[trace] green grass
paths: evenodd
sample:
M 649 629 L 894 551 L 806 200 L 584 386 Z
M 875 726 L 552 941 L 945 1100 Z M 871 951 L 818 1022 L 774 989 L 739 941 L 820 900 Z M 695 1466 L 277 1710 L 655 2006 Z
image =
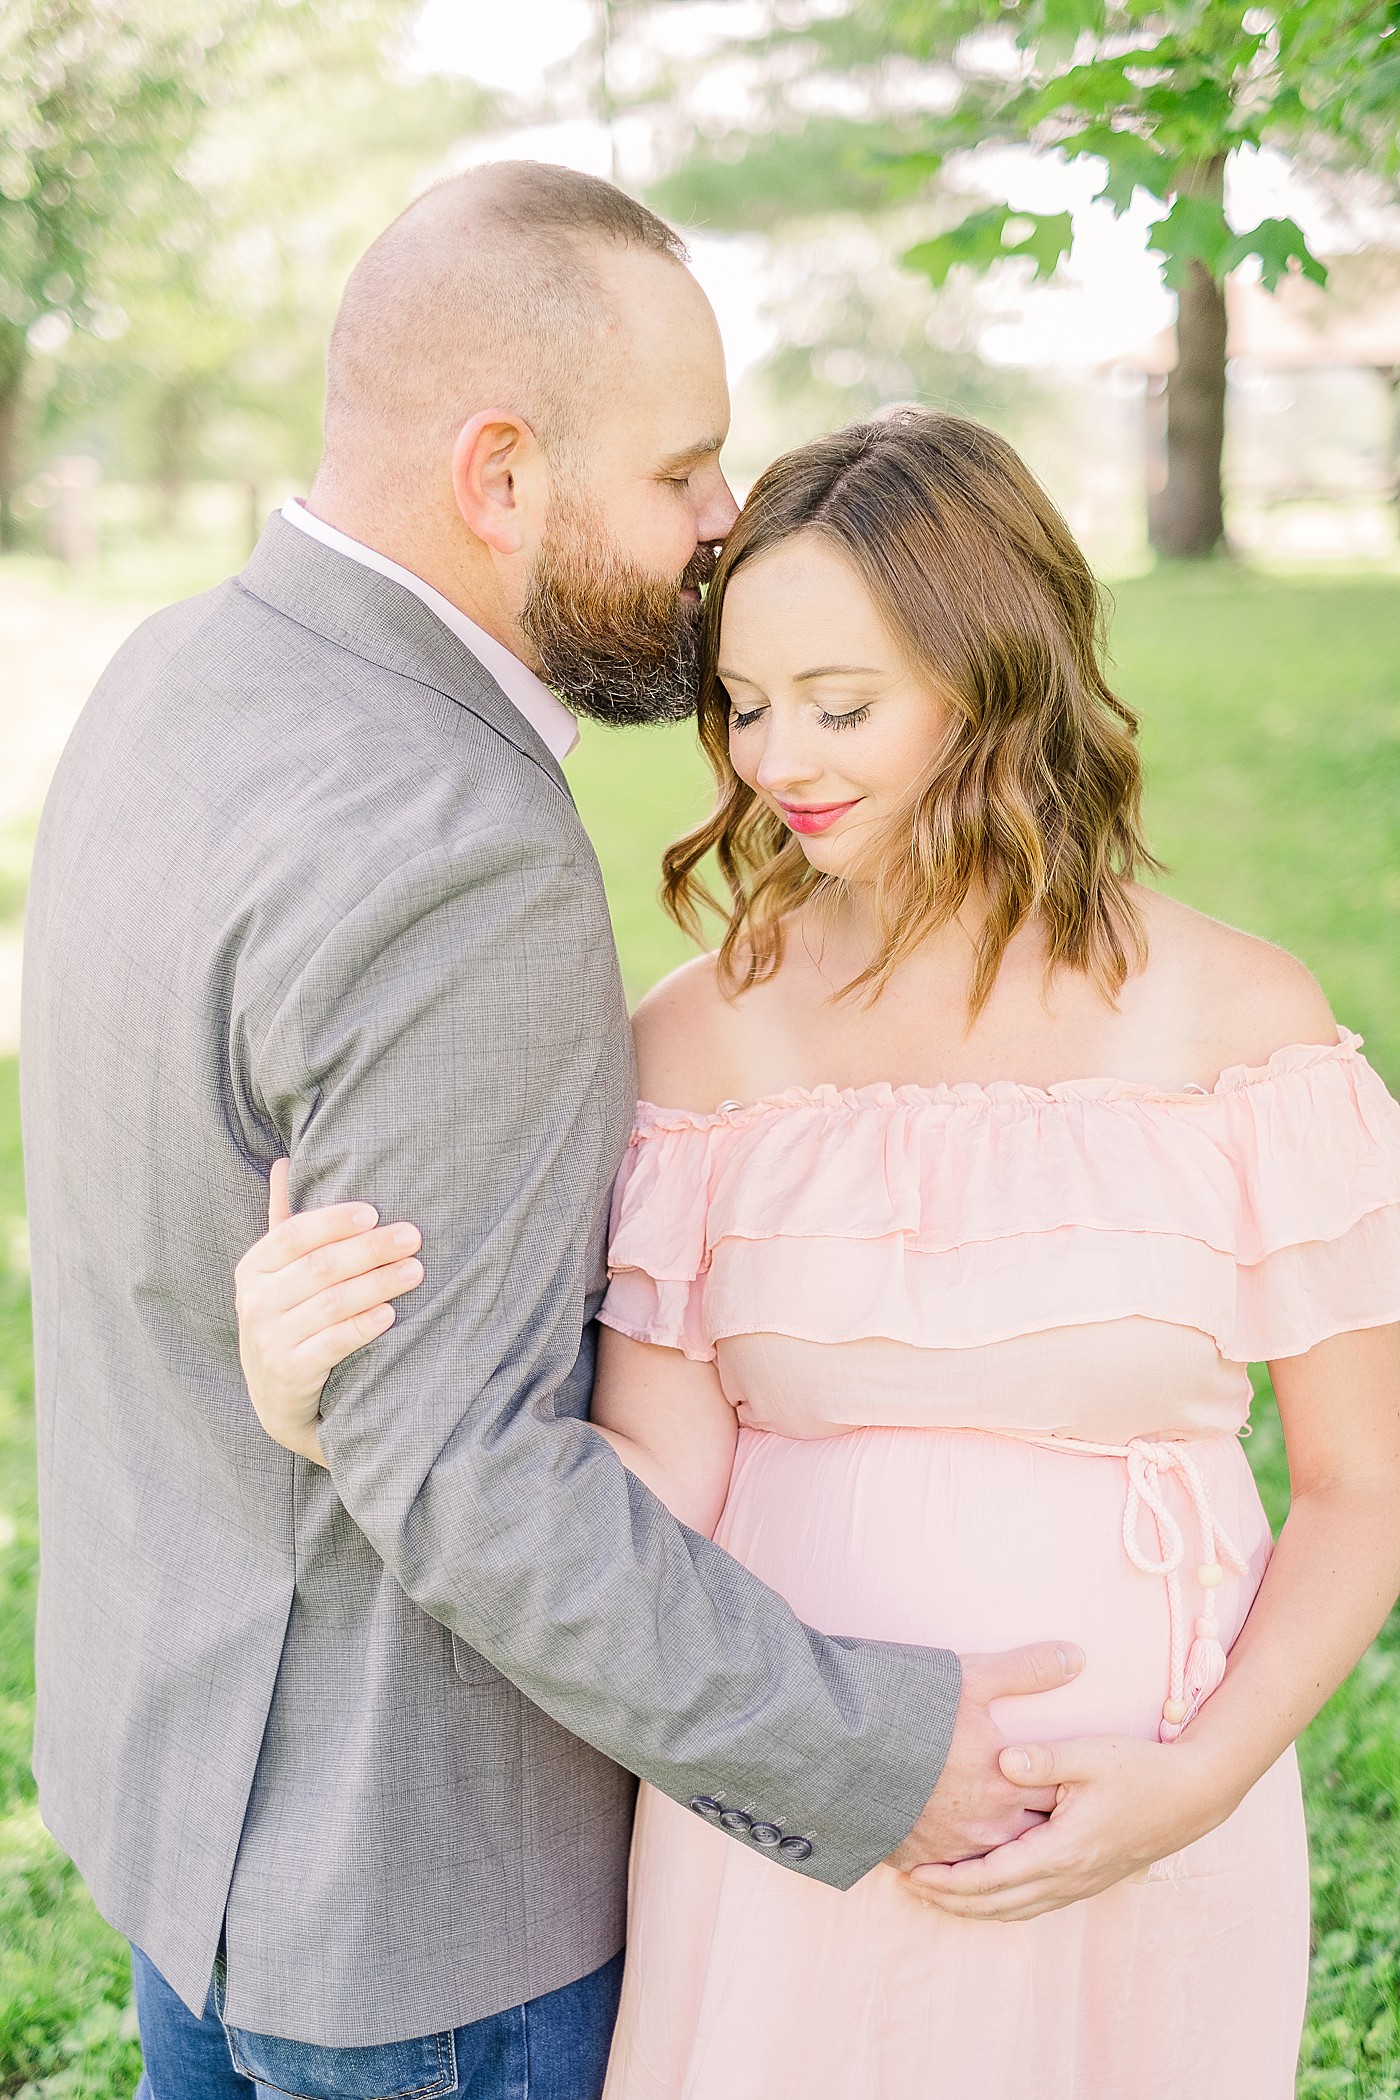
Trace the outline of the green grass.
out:
M 1190 903 L 1286 945 L 1317 971 L 1340 1019 L 1366 1035 L 1369 1054 L 1394 1089 L 1400 1086 L 1400 693 L 1400 586 L 1393 580 L 1278 578 L 1211 567 L 1162 573 L 1118 588 L 1113 645 L 1121 691 L 1143 716 L 1149 824 L 1158 853 L 1171 865 L 1166 886 Z
M 27 819 L 0 827 L 0 930 L 8 930 L 22 921 L 28 882 L 28 872 L 34 840 L 34 819 Z
M 633 1003 L 660 977 L 696 951 L 661 912 L 658 897 L 661 854 L 668 843 L 708 813 L 712 779 L 690 725 L 622 731 L 585 723 L 577 751 L 565 765 L 573 793 L 596 846 L 604 872 L 628 993 Z
M 140 2069 L 128 2001 L 129 1975 L 125 1946 L 101 1922 L 80 1880 L 39 1824 L 28 1767 L 33 1687 L 31 1643 L 37 1548 L 28 1278 L 19 1145 L 17 1064 L 13 1058 L 0 1061 L 0 2093 L 30 2100 L 103 2100 L 133 2092 Z
M 1318 972 L 1341 1018 L 1361 1031 L 1389 1084 L 1400 1089 L 1400 822 L 1400 582 L 1267 577 L 1222 568 L 1162 573 L 1118 587 L 1114 640 L 1119 688 L 1144 715 L 1151 831 L 1177 895 L 1290 946 Z M 13 1062 L 0 1067 L 0 1884 L 0 2096 L 128 2100 L 138 2072 L 126 2001 L 125 1953 L 37 1823 L 27 1769 L 35 1531 L 27 1295 Z M 1305 1737 L 1302 1747 L 1314 1861 L 1316 1955 L 1299 2094 L 1400 2095 L 1400 1637 L 1392 1627 Z M 635 995 L 689 951 L 654 905 L 660 848 L 707 807 L 708 779 L 687 729 L 618 734 L 589 729 L 570 768 L 575 793 L 604 862 L 629 988 Z M 1277 1418 L 1261 1373 L 1255 1432 L 1247 1446 L 1273 1521 L 1286 1511 L 1287 1482 Z M 0 917 L 14 914 L 13 854 L 0 857 Z

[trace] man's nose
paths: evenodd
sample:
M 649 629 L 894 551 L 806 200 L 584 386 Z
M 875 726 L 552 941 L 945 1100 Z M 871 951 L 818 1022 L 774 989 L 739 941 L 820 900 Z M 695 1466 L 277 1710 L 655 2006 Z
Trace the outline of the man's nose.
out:
M 721 542 L 728 534 L 739 516 L 739 506 L 722 473 L 716 473 L 714 490 L 705 504 L 697 525 L 697 539 L 702 542 Z

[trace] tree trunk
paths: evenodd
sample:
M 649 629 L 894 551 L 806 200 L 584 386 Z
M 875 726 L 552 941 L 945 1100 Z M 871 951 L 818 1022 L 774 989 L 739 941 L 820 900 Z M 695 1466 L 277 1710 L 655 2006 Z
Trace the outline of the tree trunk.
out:
M 24 331 L 10 324 L 0 323 L 0 554 L 13 551 L 16 541 L 13 500 L 19 479 L 18 452 L 19 419 L 22 389 L 27 360 L 27 344 Z
M 155 429 L 156 445 L 154 481 L 158 499 L 159 528 L 164 534 L 174 534 L 178 529 L 181 504 L 190 476 L 191 458 L 195 425 L 195 404 L 189 385 L 176 382 L 164 389 Z
M 1225 423 L 1227 329 L 1224 288 L 1197 260 L 1178 296 L 1177 362 L 1167 381 L 1166 422 L 1167 471 L 1164 488 L 1149 503 L 1149 535 L 1154 549 L 1172 558 L 1201 558 L 1215 553 L 1224 538 L 1222 464 Z M 1215 156 L 1182 181 L 1182 192 L 1219 202 L 1223 201 L 1224 156 Z

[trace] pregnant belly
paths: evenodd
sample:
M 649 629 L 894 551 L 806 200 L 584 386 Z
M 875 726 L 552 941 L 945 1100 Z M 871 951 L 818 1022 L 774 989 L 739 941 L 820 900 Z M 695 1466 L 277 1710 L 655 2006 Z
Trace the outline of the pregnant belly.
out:
M 997 1702 L 992 1714 L 1008 1738 L 1061 1739 L 1086 1732 L 1156 1735 L 1169 1685 L 1169 1616 L 1166 1582 L 1133 1566 L 1122 1541 L 1128 1470 L 1121 1459 L 1054 1450 L 983 1431 L 869 1428 L 820 1441 L 741 1429 L 732 1482 L 716 1539 L 789 1602 L 803 1621 L 827 1633 L 985 1653 L 1043 1639 L 1077 1641 L 1088 1659 L 1082 1677 L 1058 1692 Z M 1243 1578 L 1228 1571 L 1216 1597 L 1221 1638 L 1228 1649 L 1242 1625 L 1267 1564 L 1271 1536 L 1244 1454 L 1233 1437 L 1193 1439 L 1189 1449 L 1209 1493 L 1216 1519 L 1248 1562 Z M 1186 1637 L 1206 1601 L 1195 1574 L 1202 1555 L 1191 1503 L 1178 1478 L 1167 1476 L 1162 1493 L 1186 1540 L 1181 1576 Z M 1137 1534 L 1145 1557 L 1157 1560 L 1161 1551 L 1153 1520 L 1144 1509 Z

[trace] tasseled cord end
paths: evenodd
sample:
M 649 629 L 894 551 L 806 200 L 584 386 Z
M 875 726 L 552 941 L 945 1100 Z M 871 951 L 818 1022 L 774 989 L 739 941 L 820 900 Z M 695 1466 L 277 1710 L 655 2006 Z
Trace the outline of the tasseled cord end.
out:
M 1226 1653 L 1219 1638 L 1216 1611 L 1216 1591 L 1223 1579 L 1224 1570 L 1216 1562 L 1198 1568 L 1197 1578 L 1206 1593 L 1206 1612 L 1194 1622 L 1194 1637 L 1185 1661 L 1181 1696 L 1168 1699 L 1164 1704 L 1158 1739 L 1164 1743 L 1176 1740 L 1225 1678 L 1227 1665 Z

